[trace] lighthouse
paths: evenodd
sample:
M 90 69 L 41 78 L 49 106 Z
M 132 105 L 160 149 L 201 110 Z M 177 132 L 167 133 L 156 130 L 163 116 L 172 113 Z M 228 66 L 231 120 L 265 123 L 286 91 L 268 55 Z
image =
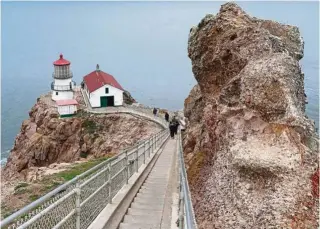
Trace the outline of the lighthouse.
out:
M 75 83 L 72 79 L 73 75 L 70 69 L 70 63 L 68 60 L 64 59 L 62 54 L 60 54 L 60 58 L 53 63 L 54 66 L 53 81 L 51 84 L 52 96 L 52 100 L 56 101 L 60 100 L 64 100 L 73 99 L 73 90 L 75 87 Z

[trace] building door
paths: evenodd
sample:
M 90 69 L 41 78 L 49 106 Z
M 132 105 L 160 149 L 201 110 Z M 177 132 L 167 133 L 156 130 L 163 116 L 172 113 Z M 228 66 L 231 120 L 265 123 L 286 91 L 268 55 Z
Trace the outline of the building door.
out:
M 108 101 L 108 100 L 107 96 L 101 96 L 100 99 L 100 106 L 103 107 L 107 107 Z
M 100 103 L 101 105 L 100 104 L 101 107 L 114 106 L 114 96 L 101 96 L 100 99 Z
M 107 106 L 114 106 L 114 96 L 107 96 Z

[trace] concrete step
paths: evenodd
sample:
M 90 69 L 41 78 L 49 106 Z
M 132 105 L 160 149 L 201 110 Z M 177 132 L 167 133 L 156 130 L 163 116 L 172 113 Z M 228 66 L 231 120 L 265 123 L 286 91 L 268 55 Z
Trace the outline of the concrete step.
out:
M 147 224 L 141 223 L 143 224 L 139 223 L 121 223 L 119 229 L 160 229 L 160 225 Z
M 166 187 L 168 185 L 167 182 L 162 182 L 148 181 L 150 182 L 146 182 L 140 187 L 156 187 L 154 188 L 161 187 Z
M 141 215 L 147 217 L 149 217 L 151 215 L 157 215 L 161 216 L 162 214 L 162 210 L 158 210 L 142 209 L 137 209 L 129 208 L 127 212 L 127 215 Z
M 145 181 L 141 187 L 146 186 L 152 185 L 157 186 L 167 186 L 168 180 L 169 179 L 161 179 L 155 180 L 149 179 L 151 180 L 145 180 Z
M 148 179 L 151 178 L 155 179 L 160 178 L 166 178 L 170 176 L 167 174 L 153 174 L 155 175 L 150 175 L 146 178 Z
M 141 194 L 153 197 L 161 196 L 162 198 L 165 195 L 166 191 L 167 190 L 150 190 L 143 189 L 139 190 L 139 194 L 140 192 Z
M 161 211 L 163 208 L 163 203 L 161 204 L 144 204 L 132 202 L 130 207 L 134 209 L 141 209 L 150 210 L 148 209 L 152 210 Z
M 149 179 L 153 180 L 156 180 L 167 179 L 168 181 L 169 177 L 168 175 L 160 175 L 158 176 L 151 176 L 147 177 L 146 181 L 147 180 L 151 180 Z
M 157 191 L 166 189 L 166 186 L 160 186 L 162 187 L 156 186 L 157 187 L 148 186 L 144 186 L 139 189 L 142 191 Z
M 167 175 L 170 174 L 166 171 L 162 171 L 164 172 L 157 171 L 159 172 L 152 172 L 148 175 L 151 176 L 165 175 Z
M 124 218 L 123 223 L 130 223 L 130 224 L 134 223 L 151 224 L 155 225 L 156 224 L 160 224 L 161 220 L 161 214 L 157 215 L 149 215 L 148 217 L 141 215 L 140 216 L 136 215 L 126 215 Z
M 135 203 L 148 204 L 164 204 L 164 199 L 162 198 L 156 198 L 148 199 L 139 197 L 135 197 L 133 202 Z
M 163 198 L 163 199 L 165 198 L 165 194 L 154 194 L 146 193 L 148 194 L 144 193 L 137 193 L 136 197 L 140 197 L 146 199 L 159 198 Z
M 146 183 L 145 183 L 140 187 L 143 188 L 147 188 L 152 187 L 156 188 L 167 187 L 168 183 L 167 185 L 167 182 L 160 182 L 158 183 L 154 182 L 156 183 L 150 182 Z
M 148 177 L 145 181 L 145 182 L 150 181 L 165 182 L 163 181 L 167 182 L 169 179 L 169 177 L 160 177 L 156 178 Z
M 167 181 L 165 180 L 159 181 L 153 180 L 155 181 L 151 180 L 148 180 L 147 182 L 147 179 L 144 183 L 144 185 L 159 185 L 159 186 L 163 185 L 167 185 Z
M 145 187 L 139 189 L 139 192 L 147 192 L 149 191 L 154 192 L 152 191 L 157 192 L 165 192 L 167 188 L 168 187 L 163 185 L 161 186 L 148 185 L 144 186 Z
M 163 179 L 159 180 L 161 179 L 157 180 L 153 180 L 149 179 L 151 180 L 146 180 L 143 184 L 143 186 L 151 184 L 160 186 L 163 185 L 167 185 L 168 179 Z

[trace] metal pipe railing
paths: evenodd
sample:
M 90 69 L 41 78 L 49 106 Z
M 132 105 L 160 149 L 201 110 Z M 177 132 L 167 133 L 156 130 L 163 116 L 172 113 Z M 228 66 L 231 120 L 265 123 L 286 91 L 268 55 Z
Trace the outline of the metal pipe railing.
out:
M 130 155 L 134 155 L 135 172 L 138 172 L 140 166 L 146 162 L 146 157 L 150 158 L 151 154 L 147 152 L 150 148 L 161 145 L 165 141 L 169 134 L 167 129 L 166 129 L 152 136 L 148 139 L 138 143 L 133 150 L 129 150 L 125 149 L 122 153 L 107 160 L 99 164 L 74 178 L 68 182 L 62 185 L 35 201 L 0 222 L 0 227 L 19 228 L 27 228 L 28 226 L 41 225 L 43 220 L 46 225 L 51 225 L 45 228 L 55 228 L 58 226 L 65 226 L 64 224 L 70 223 L 70 219 L 76 215 L 76 225 L 72 226 L 78 229 L 89 223 L 90 217 L 85 217 L 80 219 L 81 214 L 86 212 L 86 205 L 91 204 L 91 199 L 100 199 L 99 194 L 107 185 L 108 189 L 108 203 L 105 204 L 101 201 L 100 205 L 96 207 L 102 210 L 109 202 L 110 204 L 114 195 L 120 188 L 127 184 L 128 180 L 132 175 L 129 168 L 130 164 L 128 158 Z M 60 206 L 62 210 L 70 208 L 69 197 L 76 195 L 74 206 L 70 211 L 62 213 L 52 212 L 55 208 Z M 98 182 L 105 178 L 106 172 L 108 177 L 107 181 Z M 143 160 L 139 167 L 139 158 L 143 157 Z M 82 193 L 84 193 L 84 199 L 81 199 Z M 62 192 L 64 191 L 63 195 L 57 195 Z M 147 142 L 151 146 L 146 147 Z M 111 190 L 114 184 L 115 190 Z M 110 176 L 113 171 L 114 175 Z M 95 186 L 96 182 L 99 186 Z
M 179 201 L 180 199 L 179 208 L 179 228 L 184 229 L 197 229 L 197 224 L 195 218 L 194 212 L 191 199 L 191 194 L 190 194 L 186 171 L 185 166 L 183 154 L 181 135 L 181 131 L 179 134 L 178 142 L 179 140 L 179 157 L 179 170 L 180 192 L 180 196 Z

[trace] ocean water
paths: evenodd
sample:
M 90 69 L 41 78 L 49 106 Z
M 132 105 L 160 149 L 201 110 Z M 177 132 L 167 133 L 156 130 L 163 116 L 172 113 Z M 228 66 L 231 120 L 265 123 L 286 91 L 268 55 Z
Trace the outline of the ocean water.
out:
M 95 69 L 96 64 L 100 64 L 100 69 L 113 75 L 126 90 L 130 91 L 134 98 L 143 104 L 171 109 L 182 109 L 184 100 L 196 82 L 192 74 L 191 63 L 187 55 L 187 44 L 190 28 L 195 25 L 208 13 L 217 13 L 222 2 L 6 2 L 2 2 L 1 66 L 1 159 L 5 160 L 24 119 L 28 118 L 28 113 L 39 95 L 50 90 L 51 76 L 53 69 L 52 63 L 62 53 L 71 63 L 75 81 L 79 84 L 83 76 Z M 305 56 L 301 62 L 305 77 L 305 87 L 308 98 L 307 115 L 315 120 L 318 128 L 319 106 L 319 25 L 318 2 L 238 2 L 240 6 L 250 14 L 260 18 L 269 19 L 298 26 L 305 41 Z

